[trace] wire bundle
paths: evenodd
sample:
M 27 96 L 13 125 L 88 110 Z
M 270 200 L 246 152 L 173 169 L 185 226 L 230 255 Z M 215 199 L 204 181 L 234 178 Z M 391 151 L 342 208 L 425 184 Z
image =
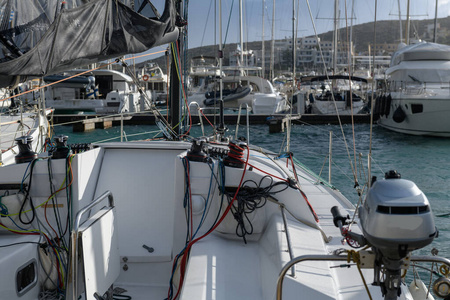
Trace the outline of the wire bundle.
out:
M 12 233 L 24 235 L 39 235 L 45 239 L 39 242 L 42 254 L 39 255 L 40 265 L 46 255 L 58 274 L 56 282 L 51 278 L 52 272 L 48 272 L 44 268 L 45 277 L 44 282 L 50 281 L 57 294 L 63 296 L 65 292 L 66 275 L 68 271 L 68 253 L 70 246 L 65 239 L 66 235 L 71 229 L 71 221 L 73 217 L 71 209 L 71 186 L 73 177 L 71 163 L 74 156 L 69 156 L 66 160 L 66 168 L 65 177 L 59 189 L 56 189 L 53 181 L 52 164 L 52 159 L 48 157 L 47 164 L 50 188 L 50 196 L 41 204 L 35 205 L 30 193 L 34 184 L 33 177 L 33 173 L 37 163 L 41 158 L 36 159 L 30 162 L 26 169 L 18 192 L 25 195 L 18 213 L 10 213 L 5 205 L 0 205 L 0 216 L 10 218 L 17 215 L 20 222 L 13 222 L 18 229 L 8 227 L 0 222 L 0 227 L 6 229 Z M 63 219 L 58 208 L 60 205 L 57 195 L 64 190 L 66 191 L 67 218 Z M 56 223 L 56 229 L 52 225 L 48 218 L 49 214 L 49 207 L 53 208 L 54 223 Z M 40 218 L 35 209 L 43 206 L 45 221 Z M 26 230 L 23 225 L 35 225 L 37 228 Z M 4 247 L 15 245 L 16 243 L 2 246 Z M 28 202 L 30 209 L 25 208 Z M 10 191 L 6 191 L 5 195 L 9 195 Z M 31 216 L 27 215 L 31 212 Z
M 252 234 L 254 229 L 249 217 L 256 209 L 261 208 L 266 204 L 267 198 L 272 197 L 276 194 L 285 190 L 290 186 L 288 182 L 283 181 L 275 182 L 271 176 L 265 175 L 258 183 L 252 180 L 248 180 L 243 183 L 236 196 L 236 204 L 231 207 L 231 211 L 237 223 L 236 230 L 236 235 L 243 238 L 244 243 L 248 243 L 245 236 Z M 229 201 L 230 202 L 234 193 L 233 191 L 227 191 L 226 194 Z M 263 181 L 267 180 L 270 182 L 267 186 L 263 187 Z

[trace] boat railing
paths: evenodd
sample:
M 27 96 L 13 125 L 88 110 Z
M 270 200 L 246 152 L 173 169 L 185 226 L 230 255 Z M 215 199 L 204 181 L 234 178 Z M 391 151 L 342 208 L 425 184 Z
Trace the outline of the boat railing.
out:
M 249 111 L 250 111 L 249 107 L 247 103 L 241 103 L 239 107 L 238 115 L 237 120 L 236 128 L 235 133 L 235 140 L 237 140 L 238 136 L 237 138 L 239 127 L 241 114 L 242 106 L 245 105 L 246 107 L 246 119 L 247 137 L 247 143 L 249 143 Z
M 291 260 L 294 259 L 293 251 L 291 241 L 289 232 L 288 228 L 287 220 L 285 212 L 285 205 L 280 203 L 281 204 L 279 204 L 283 221 L 284 231 L 286 238 L 288 248 L 288 252 Z M 293 265 L 290 267 L 291 271 L 291 276 L 294 277 L 296 272 L 295 269 L 295 265 Z
M 326 261 L 330 262 L 335 261 L 348 261 L 350 255 L 343 255 L 334 254 L 330 255 L 305 255 L 294 258 L 285 265 L 281 271 L 277 281 L 276 300 L 282 300 L 282 291 L 284 278 L 287 272 L 295 265 L 302 262 L 309 261 Z M 450 268 L 450 259 L 445 258 L 437 256 L 411 256 L 410 261 L 413 262 L 419 262 L 440 263 Z
M 202 109 L 198 103 L 194 101 L 193 100 L 190 104 L 189 102 L 189 108 L 193 105 L 195 105 L 197 108 L 197 112 L 199 117 L 200 125 L 201 123 L 202 136 L 205 136 L 203 120 L 202 115 Z
M 108 200 L 108 209 L 110 210 L 114 208 L 114 201 L 113 197 L 112 192 L 108 190 L 98 197 L 91 202 L 90 204 L 79 210 L 76 216 L 74 225 L 71 234 L 71 248 L 70 265 L 72 272 L 68 272 L 71 276 L 72 291 L 73 295 L 72 299 L 78 299 L 77 294 L 78 288 L 77 284 L 78 280 L 78 241 L 81 223 L 82 218 L 85 214 L 90 212 L 94 207 L 101 203 L 106 199 Z
M 444 89 L 448 89 L 450 94 L 450 82 L 429 82 L 407 81 L 391 81 L 387 92 L 399 92 L 406 95 L 420 95 L 425 93 L 429 90 L 432 89 L 433 92 L 436 92 L 437 85 L 439 90 Z

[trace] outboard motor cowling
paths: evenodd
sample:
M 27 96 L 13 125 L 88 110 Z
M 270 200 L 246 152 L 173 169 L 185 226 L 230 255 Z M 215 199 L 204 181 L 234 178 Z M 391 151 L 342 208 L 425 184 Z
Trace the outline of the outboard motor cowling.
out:
M 428 200 L 421 190 L 411 181 L 403 179 L 397 171 L 388 171 L 384 180 L 375 181 L 367 194 L 364 205 L 359 210 L 359 214 L 364 237 L 371 246 L 375 254 L 374 272 L 375 272 L 374 284 L 380 287 L 385 300 L 395 300 L 401 294 L 401 268 L 411 251 L 424 247 L 431 243 L 437 234 L 436 229 Z
M 408 252 L 424 247 L 432 242 L 437 232 L 429 203 L 427 198 L 419 188 L 412 181 L 401 179 L 399 174 L 395 171 L 391 171 L 386 174 L 385 179 L 376 181 L 368 192 L 364 205 L 360 208 L 359 212 L 363 233 L 368 242 L 382 252 L 384 256 L 394 259 L 400 259 L 406 256 Z

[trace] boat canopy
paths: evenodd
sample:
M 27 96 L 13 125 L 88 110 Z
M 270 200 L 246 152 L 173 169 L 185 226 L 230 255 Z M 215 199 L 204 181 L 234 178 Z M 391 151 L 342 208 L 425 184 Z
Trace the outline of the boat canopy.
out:
M 422 43 L 418 43 L 402 47 L 398 51 L 394 53 L 391 59 L 390 68 L 406 61 L 421 61 L 423 60 L 428 62 L 433 60 L 444 61 L 450 61 L 450 46 L 441 44 L 425 42 L 420 42 Z
M 149 0 L 85 0 L 63 1 L 62 5 L 60 0 L 35 0 L 31 1 L 15 0 L 0 0 L 0 41 L 2 45 L 0 53 L 0 87 L 11 86 L 27 77 L 38 77 L 49 75 L 128 54 L 143 52 L 153 47 L 175 41 L 178 36 L 178 30 L 175 24 L 176 20 L 176 11 L 172 0 L 165 0 L 164 12 L 161 16 Z
M 327 75 L 323 75 L 321 76 L 305 77 L 301 78 L 301 81 L 304 82 L 314 82 L 318 81 L 319 82 L 331 80 L 345 80 L 358 81 L 366 83 L 368 82 L 367 79 L 359 77 L 346 75 L 331 75 L 325 76 Z

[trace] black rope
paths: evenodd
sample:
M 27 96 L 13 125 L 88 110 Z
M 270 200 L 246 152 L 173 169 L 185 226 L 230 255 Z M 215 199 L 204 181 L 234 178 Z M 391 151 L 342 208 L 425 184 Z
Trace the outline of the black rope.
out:
M 288 182 L 281 181 L 275 183 L 272 177 L 266 174 L 258 183 L 252 180 L 248 180 L 243 183 L 236 197 L 236 204 L 231 208 L 231 212 L 237 223 L 236 230 L 236 235 L 243 238 L 245 244 L 247 243 L 246 236 L 252 234 L 254 229 L 253 225 L 249 219 L 249 215 L 259 208 L 262 208 L 267 202 L 267 198 L 271 197 L 277 193 L 284 191 L 290 186 Z M 228 188 L 226 192 L 229 203 L 234 196 L 235 189 Z M 270 180 L 269 185 L 263 187 L 262 185 L 264 180 Z
M 36 215 L 35 208 L 32 199 L 29 195 L 31 188 L 32 178 L 34 167 L 38 159 L 34 159 L 31 163 L 30 170 L 28 187 L 27 187 L 25 196 L 19 211 L 19 219 L 22 224 L 27 225 L 31 224 L 34 220 Z M 27 202 L 28 198 L 30 203 L 32 214 L 32 216 L 30 221 L 25 221 L 22 219 L 22 215 L 24 212 L 25 206 Z

